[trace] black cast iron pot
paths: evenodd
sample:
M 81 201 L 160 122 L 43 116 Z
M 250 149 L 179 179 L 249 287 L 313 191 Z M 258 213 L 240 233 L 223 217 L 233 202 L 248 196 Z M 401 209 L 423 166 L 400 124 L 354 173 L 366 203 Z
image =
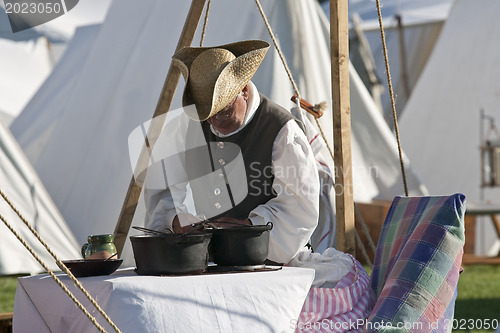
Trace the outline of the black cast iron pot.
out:
M 171 275 L 194 274 L 199 274 L 205 271 L 208 265 L 208 247 L 212 234 L 208 232 L 201 232 L 186 235 L 181 234 L 140 235 L 130 237 L 137 269 L 136 272 L 141 275 Z
M 258 265 L 263 264 L 267 257 L 269 248 L 269 234 L 273 224 L 270 222 L 265 225 L 233 226 L 223 227 L 218 227 L 211 230 L 213 234 L 210 244 L 210 251 L 213 262 L 220 266 L 241 266 Z

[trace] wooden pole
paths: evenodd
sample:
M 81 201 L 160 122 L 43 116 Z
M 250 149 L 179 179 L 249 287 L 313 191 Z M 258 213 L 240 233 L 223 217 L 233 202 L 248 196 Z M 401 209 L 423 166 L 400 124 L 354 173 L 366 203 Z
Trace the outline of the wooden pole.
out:
M 407 98 L 409 98 L 410 92 L 409 81 L 408 77 L 407 64 L 407 58 L 405 45 L 404 34 L 404 29 L 402 23 L 402 18 L 400 14 L 396 15 L 398 31 L 399 41 L 400 61 L 401 75 L 405 96 Z
M 132 176 L 114 233 L 115 239 L 115 243 L 119 257 L 122 251 L 135 213 L 142 189 L 142 186 L 138 184 Z M 179 40 L 175 51 L 187 46 L 191 45 L 205 5 L 206 0 L 193 0 L 189 11 Z M 180 76 L 179 70 L 171 65 L 167 74 L 163 88 L 154 113 L 153 118 L 166 113 L 170 107 Z M 150 153 L 154 146 L 154 141 L 146 141 L 138 162 L 137 170 L 145 170 L 142 166 L 147 165 L 150 157 Z M 163 125 L 156 122 L 151 122 L 156 124 L 155 130 Z M 149 138 L 158 136 L 154 134 L 148 135 Z
M 359 45 L 359 54 L 363 62 L 370 86 L 369 89 L 372 97 L 380 112 L 383 113 L 383 109 L 380 96 L 383 92 L 383 88 L 376 74 L 375 66 L 375 62 L 368 42 L 361 26 L 361 19 L 358 13 L 354 13 L 351 17 L 354 32 L 357 38 Z
M 334 148 L 335 178 L 337 248 L 346 253 L 354 254 L 355 248 L 355 240 L 354 209 L 352 175 L 351 142 L 350 98 L 349 79 L 349 57 L 348 0 L 330 0 L 330 21 L 332 93 Z

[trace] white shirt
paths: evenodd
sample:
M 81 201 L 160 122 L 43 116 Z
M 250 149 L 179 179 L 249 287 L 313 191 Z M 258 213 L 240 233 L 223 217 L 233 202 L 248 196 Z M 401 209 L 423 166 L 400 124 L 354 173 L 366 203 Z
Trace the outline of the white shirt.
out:
M 272 221 L 273 227 L 270 233 L 270 239 L 268 259 L 281 263 L 287 263 L 299 253 L 307 243 L 317 225 L 319 209 L 320 185 L 314 157 L 305 134 L 297 124 L 295 120 L 291 120 L 282 127 L 273 143 L 272 156 L 272 167 L 274 175 L 274 180 L 272 186 L 278 196 L 250 211 L 249 218 L 254 225 L 261 225 Z M 160 230 L 166 227 L 170 228 L 173 220 L 177 213 L 172 200 L 169 191 L 153 192 L 145 190 L 145 197 L 147 210 L 145 226 L 152 229 Z M 251 120 L 261 102 L 258 91 L 254 84 L 250 82 L 249 97 L 247 102 L 248 108 L 243 125 L 235 132 L 224 135 L 212 129 L 215 134 L 221 137 L 233 135 L 246 126 Z

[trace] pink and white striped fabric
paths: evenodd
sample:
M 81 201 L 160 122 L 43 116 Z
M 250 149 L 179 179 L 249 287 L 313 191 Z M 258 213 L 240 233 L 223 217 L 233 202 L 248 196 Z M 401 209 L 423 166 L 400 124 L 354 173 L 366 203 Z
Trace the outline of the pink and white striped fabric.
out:
M 353 263 L 349 273 L 342 277 L 334 288 L 311 288 L 304 304 L 298 321 L 296 327 L 296 332 L 362 332 L 366 321 L 375 303 L 375 296 L 369 285 L 370 278 L 367 273 L 361 265 L 353 256 L 349 255 Z

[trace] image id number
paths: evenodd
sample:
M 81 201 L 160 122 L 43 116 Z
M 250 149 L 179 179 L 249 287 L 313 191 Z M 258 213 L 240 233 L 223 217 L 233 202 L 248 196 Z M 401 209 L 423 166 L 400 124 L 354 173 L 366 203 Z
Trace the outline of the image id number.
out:
M 62 7 L 60 3 L 44 2 L 34 3 L 36 2 L 24 2 L 20 3 L 14 2 L 15 3 L 9 2 L 5 2 L 5 10 L 7 14 L 49 14 L 53 13 L 57 14 L 62 12 Z
M 498 328 L 499 323 L 499 319 L 454 319 L 450 320 L 445 320 L 445 328 L 447 329 L 451 328 L 454 330 L 494 330 Z

